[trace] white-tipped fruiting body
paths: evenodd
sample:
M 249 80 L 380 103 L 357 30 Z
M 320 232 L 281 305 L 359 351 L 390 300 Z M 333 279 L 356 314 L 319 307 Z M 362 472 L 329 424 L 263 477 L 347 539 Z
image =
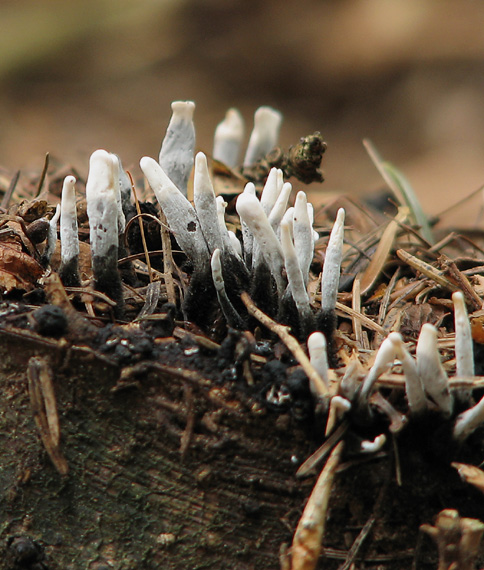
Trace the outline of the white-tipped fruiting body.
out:
M 216 207 L 219 229 L 221 237 L 223 248 L 223 254 L 238 254 L 238 248 L 233 242 L 229 232 L 225 223 L 225 211 L 227 204 L 222 196 L 217 196 L 216 201 Z
M 453 400 L 449 390 L 448 379 L 447 375 L 442 366 L 437 345 L 437 329 L 429 323 L 425 323 L 422 327 L 419 337 L 416 350 L 417 362 L 417 371 L 426 392 L 444 414 L 450 415 L 453 408 Z
M 113 175 L 115 183 L 114 187 L 118 212 L 118 232 L 120 235 L 124 233 L 126 224 L 125 216 L 123 211 L 121 194 L 120 183 L 120 163 L 119 159 L 116 154 L 111 153 L 111 158 L 113 165 Z
M 239 157 L 244 135 L 244 122 L 242 117 L 237 109 L 231 108 L 226 113 L 224 120 L 218 124 L 215 130 L 213 152 L 213 158 L 223 163 L 230 168 L 236 167 L 239 163 Z
M 254 237 L 267 264 L 275 280 L 279 294 L 282 296 L 286 285 L 285 280 L 282 275 L 284 263 L 284 258 L 281 246 L 267 218 L 257 197 L 244 192 L 238 198 L 236 204 L 236 209 L 242 220 L 246 223 Z
M 195 265 L 205 266 L 210 258 L 207 245 L 201 229 L 199 221 L 194 208 L 178 189 L 155 160 L 149 157 L 143 157 L 140 162 L 140 166 L 150 185 L 177 241 L 182 249 Z
M 211 266 L 212 278 L 216 291 L 219 303 L 228 325 L 233 328 L 242 329 L 244 328 L 244 323 L 240 316 L 232 304 L 227 295 L 222 270 L 221 253 L 221 249 L 216 249 L 213 253 L 211 259 Z
M 217 207 L 217 203 L 212 183 L 210 177 L 206 157 L 202 152 L 198 152 L 195 159 L 194 184 L 194 203 L 203 234 L 206 240 L 210 253 L 213 253 L 216 248 L 223 249 L 223 244 Z
M 252 265 L 252 260 L 254 245 L 254 237 L 249 227 L 246 222 L 242 218 L 241 222 L 242 234 L 242 238 L 244 254 L 244 260 L 248 268 L 250 269 Z M 254 183 L 248 182 L 245 186 L 243 193 L 249 195 L 256 197 L 256 189 Z
M 224 282 L 222 271 L 221 256 L 221 249 L 216 249 L 213 253 L 211 259 L 211 265 L 212 277 L 215 288 L 218 292 L 224 291 L 225 287 Z
M 282 115 L 277 111 L 269 107 L 264 106 L 257 109 L 254 116 L 254 126 L 249 141 L 245 157 L 243 163 L 244 167 L 249 167 L 253 165 L 271 151 L 277 144 L 280 126 L 282 121 Z
M 242 246 L 239 240 L 234 232 L 230 230 L 228 230 L 228 234 L 232 247 L 233 251 L 237 254 L 236 255 L 242 259 Z
M 393 342 L 395 349 L 397 359 L 400 360 L 405 377 L 405 388 L 409 409 L 412 414 L 416 414 L 424 412 L 427 408 L 427 402 L 423 386 L 417 371 L 417 367 L 415 361 L 405 347 L 400 333 L 391 332 L 388 337 Z
M 43 259 L 43 263 L 45 264 L 49 263 L 52 256 L 55 250 L 57 239 L 57 226 L 60 216 L 60 204 L 58 204 L 55 211 L 54 215 L 49 222 L 49 228 L 47 238 L 47 243 L 42 257 Z
M 318 331 L 313 333 L 308 337 L 307 344 L 311 364 L 321 377 L 328 388 L 329 385 L 329 377 L 328 372 L 329 368 L 327 354 L 327 346 L 326 339 L 323 333 Z M 311 391 L 314 393 L 312 386 L 310 384 Z
M 283 175 L 282 170 L 275 168 L 271 168 L 262 191 L 260 200 L 263 210 L 268 217 L 277 200 L 283 185 Z
M 293 228 L 295 248 L 298 256 L 299 262 L 305 285 L 307 285 L 309 277 L 309 269 L 313 259 L 314 249 L 314 244 L 312 232 L 312 224 L 308 215 L 307 200 L 306 194 L 301 190 L 296 197 L 294 208 Z
M 281 223 L 288 223 L 290 228 L 292 240 L 294 236 L 293 231 L 294 210 L 294 207 L 289 207 L 284 214 L 282 218 Z
M 367 440 L 361 442 L 360 447 L 362 453 L 375 453 L 381 449 L 386 442 L 386 438 L 385 434 L 381 434 L 376 437 L 373 441 Z
M 335 309 L 339 285 L 341 265 L 343 253 L 345 209 L 339 208 L 336 219 L 331 232 L 326 251 L 322 274 L 321 288 L 322 292 L 321 307 L 323 311 L 332 311 Z
M 277 233 L 287 207 L 288 202 L 292 189 L 291 183 L 288 182 L 284 183 L 280 193 L 269 215 L 269 221 L 273 230 Z
M 75 188 L 75 184 L 76 180 L 74 176 L 68 176 L 64 179 L 61 198 L 60 228 L 61 250 L 61 262 L 67 264 L 73 259 L 79 256 L 79 244 Z
M 484 422 L 484 396 L 476 405 L 460 414 L 456 419 L 453 432 L 453 437 L 459 441 L 463 441 Z
M 89 173 L 86 184 L 87 213 L 90 227 L 90 239 L 92 255 L 104 257 L 112 247 L 118 248 L 118 208 L 116 200 L 116 195 L 118 187 L 118 179 L 114 177 L 113 161 L 110 153 L 104 150 L 96 150 L 90 157 Z
M 292 240 L 291 233 L 290 223 L 284 220 L 281 224 L 281 243 L 286 271 L 291 293 L 299 313 L 303 317 L 311 314 L 310 303 L 303 276 L 299 265 L 298 256 Z
M 132 191 L 132 187 L 131 180 L 126 172 L 123 167 L 120 157 L 116 155 L 118 160 L 118 166 L 119 170 L 118 177 L 122 208 L 124 215 L 132 208 L 131 195 Z
M 388 337 L 384 339 L 377 352 L 374 363 L 363 382 L 360 394 L 360 403 L 366 403 L 374 385 L 379 376 L 385 372 L 393 363 L 396 356 L 396 352 L 393 339 Z
M 195 138 L 195 130 L 193 122 L 193 115 L 195 108 L 195 103 L 191 101 L 176 101 L 171 104 L 172 112 L 172 116 L 164 139 L 161 148 L 159 156 L 159 163 L 167 175 L 184 196 L 186 196 L 188 181 L 193 165 L 194 160 Z
M 452 298 L 454 306 L 455 332 L 455 346 L 456 368 L 457 376 L 469 377 L 474 376 L 474 362 L 473 345 L 470 321 L 468 315 L 463 294 L 459 291 L 453 293 Z

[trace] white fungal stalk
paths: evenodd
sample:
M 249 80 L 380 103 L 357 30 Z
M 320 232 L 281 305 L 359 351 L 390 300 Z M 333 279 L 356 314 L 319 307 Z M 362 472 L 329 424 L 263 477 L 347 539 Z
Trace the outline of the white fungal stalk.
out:
M 244 192 L 237 198 L 236 209 L 239 215 L 249 228 L 254 237 L 267 264 L 275 280 L 279 295 L 282 296 L 286 286 L 285 280 L 282 274 L 284 263 L 284 258 L 281 246 L 265 214 L 259 201 L 255 196 Z
M 67 176 L 64 180 L 61 199 L 60 228 L 61 250 L 61 263 L 66 265 L 71 263 L 73 259 L 79 258 L 79 242 L 76 205 L 75 186 L 76 180 L 74 176 Z
M 42 262 L 44 266 L 48 265 L 55 250 L 57 239 L 57 225 L 59 220 L 60 214 L 60 205 L 58 204 L 56 208 L 56 212 L 49 222 L 49 228 L 47 238 L 47 243 L 44 252 L 42 256 Z
M 291 236 L 290 223 L 284 220 L 281 224 L 281 244 L 284 257 L 285 267 L 291 293 L 297 308 L 304 329 L 304 323 L 309 324 L 313 317 L 310 305 L 309 297 L 306 288 L 304 280 L 299 263 L 297 254 Z
M 453 433 L 454 438 L 459 441 L 463 441 L 484 422 L 484 396 L 475 406 L 465 411 L 458 416 L 455 422 Z
M 171 104 L 172 111 L 172 115 L 159 155 L 159 163 L 167 175 L 181 192 L 185 197 L 187 194 L 187 187 L 194 160 L 195 138 L 195 130 L 193 122 L 193 115 L 195 108 L 195 103 L 191 101 L 176 101 Z
M 383 447 L 386 442 L 386 438 L 385 434 L 379 434 L 373 441 L 367 440 L 361 441 L 360 449 L 362 453 L 375 453 Z
M 241 218 L 242 236 L 243 245 L 244 253 L 244 260 L 246 264 L 250 269 L 252 265 L 252 260 L 254 245 L 254 237 L 249 227 L 245 221 Z M 256 189 L 254 183 L 248 182 L 244 189 L 243 194 L 250 195 L 256 197 Z
M 131 180 L 124 169 L 120 157 L 116 155 L 118 162 L 118 176 L 119 188 L 123 213 L 125 218 L 130 213 L 133 211 L 133 205 L 131 200 L 132 188 Z
M 211 269 L 213 282 L 216 290 L 218 301 L 228 325 L 234 328 L 240 329 L 244 329 L 244 322 L 230 301 L 226 292 L 225 284 L 222 271 L 221 254 L 221 249 L 216 249 L 213 253 L 211 259 Z
M 392 338 L 387 337 L 383 341 L 379 348 L 373 365 L 364 380 L 361 389 L 359 399 L 360 404 L 364 404 L 367 402 L 376 380 L 393 364 L 396 354 L 395 346 Z
M 309 270 L 314 254 L 314 244 L 312 232 L 312 224 L 308 215 L 307 200 L 306 194 L 302 191 L 297 194 L 294 207 L 293 230 L 295 248 L 298 254 L 299 264 L 305 285 L 307 286 L 309 275 Z
M 206 157 L 201 151 L 196 155 L 195 162 L 194 185 L 194 201 L 196 210 L 203 234 L 206 240 L 210 253 L 213 253 L 217 248 L 222 249 L 223 245 L 217 208 L 217 203 L 212 183 L 210 177 Z M 222 226 L 226 227 L 224 221 Z
M 337 395 L 331 398 L 326 426 L 325 433 L 326 438 L 333 430 L 336 424 L 341 420 L 344 415 L 350 411 L 352 407 L 351 402 L 342 396 Z
M 308 337 L 307 344 L 311 365 L 313 366 L 325 383 L 326 387 L 329 387 L 329 376 L 328 372 L 329 368 L 327 354 L 327 348 L 326 339 L 323 333 L 318 331 L 313 333 Z M 315 390 L 311 383 L 310 385 L 311 390 L 314 396 L 315 394 Z
M 118 179 L 114 177 L 113 161 L 110 153 L 103 150 L 96 150 L 90 157 L 89 173 L 86 185 L 87 214 L 89 219 L 92 256 L 106 257 L 111 250 L 115 248 L 117 256 L 118 238 L 118 208 L 116 198 L 118 190 Z
M 417 360 L 417 371 L 426 392 L 431 398 L 444 415 L 451 415 L 453 406 L 453 399 L 449 391 L 448 378 L 446 373 L 442 366 L 437 345 L 437 329 L 429 323 L 425 323 L 422 327 L 419 337 L 416 350 Z
M 405 347 L 403 341 L 402 336 L 396 332 L 391 332 L 388 337 L 392 341 L 395 348 L 396 356 L 401 363 L 405 378 L 405 389 L 410 413 L 415 414 L 419 414 L 423 412 L 427 409 L 427 402 L 423 386 L 417 371 L 417 366 L 415 361 Z
M 323 268 L 321 286 L 322 292 L 321 307 L 323 311 L 335 311 L 336 303 L 340 277 L 340 273 L 343 251 L 345 210 L 341 207 L 338 211 L 336 219 L 331 232 L 326 252 Z
M 117 219 L 118 221 L 118 232 L 120 235 L 124 233 L 126 224 L 126 222 L 122 204 L 121 190 L 120 185 L 120 163 L 119 159 L 116 155 L 111 153 L 111 158 L 113 165 L 113 176 L 115 181 L 114 188 L 118 213 Z
M 229 230 L 228 233 L 229 238 L 232 246 L 232 248 L 236 255 L 241 259 L 242 259 L 242 246 L 239 240 L 236 235 L 233 231 Z
M 140 166 L 150 185 L 163 211 L 179 245 L 196 266 L 204 268 L 210 258 L 208 248 L 196 213 L 192 205 L 178 189 L 155 160 L 149 157 L 143 157 L 140 162 Z
M 235 168 L 238 164 L 244 133 L 244 122 L 241 115 L 237 109 L 231 108 L 226 113 L 224 120 L 216 128 L 214 137 L 213 158 L 223 163 L 230 168 Z
M 472 336 L 470 323 L 464 299 L 462 292 L 458 291 L 453 293 L 452 298 L 454 306 L 455 330 L 455 346 L 456 368 L 457 376 L 468 377 L 474 376 L 474 361 Z
M 236 244 L 232 237 L 230 234 L 234 232 L 229 232 L 225 223 L 225 211 L 227 204 L 222 196 L 217 196 L 216 201 L 216 209 L 218 221 L 219 229 L 221 237 L 223 248 L 223 254 L 236 255 L 241 256 L 239 251 L 241 250 L 240 243 Z
M 277 144 L 280 126 L 282 121 L 282 115 L 277 111 L 269 107 L 264 106 L 257 109 L 254 116 L 254 126 L 249 141 L 245 157 L 243 163 L 244 167 L 248 167 L 252 166 L 272 150 Z
M 291 183 L 287 182 L 283 184 L 283 186 L 275 204 L 272 209 L 269 215 L 269 221 L 273 230 L 277 233 L 287 207 L 288 202 L 292 189 Z
M 276 202 L 281 190 L 283 186 L 283 175 L 282 170 L 275 168 L 271 168 L 262 191 L 260 202 L 263 210 L 268 217 Z

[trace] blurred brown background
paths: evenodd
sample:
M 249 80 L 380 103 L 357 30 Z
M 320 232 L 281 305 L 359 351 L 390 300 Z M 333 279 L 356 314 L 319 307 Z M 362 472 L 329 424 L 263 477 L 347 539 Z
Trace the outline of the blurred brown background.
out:
M 296 142 L 300 136 L 320 129 L 329 145 L 324 164 L 326 179 L 324 190 L 362 193 L 383 186 L 360 142 L 363 137 L 371 138 L 385 158 L 399 166 L 411 181 L 428 213 L 437 213 L 484 183 L 484 2 L 475 0 L 208 0 L 3 0 L 0 4 L 0 165 L 10 168 L 41 168 L 46 151 L 86 173 L 89 153 L 101 147 L 120 154 L 126 167 L 135 167 L 142 155 L 156 156 L 170 115 L 169 103 L 175 99 L 193 99 L 196 103 L 197 146 L 210 154 L 212 133 L 228 106 L 236 106 L 243 112 L 249 132 L 255 107 L 270 104 L 285 114 L 280 140 L 284 146 Z M 478 196 L 471 206 L 452 212 L 453 219 L 474 223 L 482 199 Z

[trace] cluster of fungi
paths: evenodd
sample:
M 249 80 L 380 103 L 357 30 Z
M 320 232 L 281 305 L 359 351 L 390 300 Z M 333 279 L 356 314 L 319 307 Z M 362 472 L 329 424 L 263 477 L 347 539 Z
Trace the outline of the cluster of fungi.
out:
M 437 446 L 446 449 L 445 460 L 478 487 L 480 471 L 457 460 L 462 449 L 473 445 L 484 418 L 484 398 L 478 399 L 484 383 L 479 375 L 484 320 L 481 315 L 484 279 L 479 245 L 454 234 L 438 241 L 399 172 L 380 159 L 369 143 L 370 153 L 395 194 L 387 212 L 346 197 L 318 198 L 314 209 L 304 191 L 294 192 L 289 176 L 300 185 L 323 180 L 319 167 L 326 146 L 318 132 L 305 138 L 285 153 L 276 147 L 282 115 L 267 106 L 258 109 L 242 167 L 238 161 L 244 136 L 241 115 L 232 108 L 217 128 L 210 162 L 202 151 L 195 155 L 194 103 L 173 102 L 173 114 L 157 160 L 145 156 L 139 163 L 145 179 L 137 185 L 124 169 L 118 156 L 98 149 L 91 156 L 84 195 L 73 175 L 64 176 L 59 205 L 54 208 L 42 196 L 9 206 L 14 184 L 3 199 L 1 272 L 3 324 L 58 338 L 73 335 L 123 364 L 162 357 L 163 346 L 154 340 L 171 336 L 176 325 L 219 348 L 222 380 L 243 385 L 246 393 L 277 412 L 290 410 L 302 422 L 307 422 L 318 449 L 297 467 L 298 478 L 316 473 L 324 459 L 330 456 L 312 492 L 282 566 L 293 570 L 314 568 L 319 557 L 331 486 L 342 457 L 372 458 L 389 448 L 397 455 L 399 441 L 410 428 L 426 431 L 421 440 L 441 439 Z M 434 528 L 428 524 L 422 528 L 437 541 L 442 568 L 470 568 L 475 560 L 484 525 L 449 510 L 441 512 Z M 38 361 L 29 362 L 29 377 L 40 375 Z

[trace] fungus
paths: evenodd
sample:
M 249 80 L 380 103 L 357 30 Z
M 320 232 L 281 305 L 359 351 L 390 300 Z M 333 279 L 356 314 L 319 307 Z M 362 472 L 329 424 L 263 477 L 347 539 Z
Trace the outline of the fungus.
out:
M 254 243 L 254 237 L 249 227 L 245 221 L 241 219 L 242 236 L 244 260 L 248 268 L 252 268 L 253 249 Z M 245 185 L 245 187 L 242 193 L 256 197 L 256 191 L 255 186 L 251 181 Z
M 303 338 L 307 338 L 308 334 L 314 329 L 314 317 L 312 312 L 306 287 L 296 251 L 292 238 L 288 221 L 281 221 L 281 244 L 283 252 L 286 272 L 289 284 L 288 289 L 296 305 L 298 314 L 300 331 Z
M 273 207 L 269 215 L 269 221 L 273 230 L 277 233 L 279 229 L 280 224 L 286 211 L 287 205 L 292 189 L 291 183 L 287 182 L 283 184 L 283 186 Z
M 276 283 L 279 296 L 281 298 L 287 284 L 282 274 L 284 263 L 284 258 L 281 246 L 258 199 L 251 194 L 245 192 L 239 195 L 236 205 L 236 209 L 239 215 L 249 228 L 260 249 L 262 255 Z
M 193 263 L 195 268 L 199 269 L 207 267 L 210 256 L 206 241 L 201 229 L 199 220 L 194 208 L 156 161 L 149 157 L 143 157 L 140 162 L 140 166 L 149 183 L 175 237 L 179 245 Z
M 456 418 L 453 431 L 453 437 L 459 441 L 463 441 L 484 422 L 484 395 L 477 404 L 471 408 L 463 412 Z
M 329 348 L 330 361 L 334 358 L 333 339 L 334 331 L 336 327 L 336 315 L 335 310 L 340 278 L 341 265 L 343 252 L 345 210 L 341 207 L 338 211 L 329 239 L 326 251 L 321 280 L 321 310 L 319 318 L 318 328 L 325 334 Z
M 194 184 L 194 202 L 197 215 L 200 222 L 201 229 L 206 241 L 211 255 L 217 248 L 222 250 L 223 246 L 221 231 L 217 209 L 217 203 L 212 183 L 210 179 L 206 157 L 201 151 L 196 156 L 195 161 Z
M 166 134 L 162 144 L 159 156 L 159 163 L 166 174 L 183 195 L 187 196 L 187 187 L 194 160 L 195 138 L 195 131 L 193 121 L 193 115 L 195 108 L 195 103 L 191 101 L 176 101 L 171 103 L 172 116 L 168 126 Z
M 375 437 L 374 441 L 365 440 L 361 442 L 360 447 L 360 451 L 365 454 L 374 453 L 378 451 L 383 447 L 386 442 L 386 438 L 385 434 L 381 434 Z
M 65 286 L 77 287 L 80 285 L 79 266 L 79 242 L 76 203 L 75 188 L 76 179 L 72 176 L 67 176 L 64 180 L 61 199 L 60 229 L 61 251 L 61 263 L 59 271 L 62 281 Z
M 51 219 L 49 223 L 49 227 L 46 246 L 42 256 L 41 263 L 43 267 L 47 267 L 55 250 L 57 239 L 57 223 L 58 223 L 61 211 L 60 209 L 60 205 L 58 204 L 54 215 Z
M 318 331 L 314 332 L 308 337 L 307 344 L 311 364 L 315 369 L 323 380 L 326 386 L 329 387 L 329 377 L 328 372 L 329 368 L 328 364 L 326 340 L 324 334 Z M 311 390 L 314 396 L 314 388 L 310 382 Z
M 215 131 L 213 151 L 212 154 L 214 159 L 219 161 L 231 168 L 235 168 L 238 164 L 244 133 L 244 122 L 241 115 L 237 109 L 232 108 L 227 111 L 224 119 L 217 127 Z
M 427 409 L 427 402 L 421 380 L 418 374 L 415 361 L 404 346 L 402 337 L 399 333 L 393 332 L 387 337 L 392 341 L 395 349 L 396 357 L 400 360 L 405 377 L 405 388 L 409 409 L 411 414 L 419 414 L 423 412 Z
M 96 289 L 109 295 L 117 304 L 116 313 L 120 315 L 123 309 L 123 302 L 122 285 L 117 266 L 118 260 L 118 210 L 116 195 L 119 190 L 117 174 L 115 179 L 114 164 L 111 154 L 103 150 L 97 150 L 91 155 L 90 160 L 89 172 L 86 185 L 87 214 L 89 219 L 92 266 Z
M 472 377 L 475 373 L 473 347 L 473 343 L 470 323 L 464 299 L 464 295 L 459 291 L 455 291 L 452 296 L 454 307 L 455 333 L 455 346 L 456 372 L 457 376 L 466 377 Z M 471 395 L 470 390 L 458 390 L 456 396 L 463 401 L 468 401 Z
M 396 352 L 393 338 L 388 337 L 384 339 L 377 352 L 374 363 L 364 380 L 358 398 L 359 406 L 366 406 L 368 402 L 368 399 L 376 381 L 393 363 L 395 359 Z
M 437 345 L 437 329 L 429 323 L 425 323 L 422 327 L 419 337 L 416 350 L 417 362 L 417 371 L 426 392 L 431 398 L 441 412 L 447 416 L 451 415 L 453 407 L 453 399 L 451 394 L 450 394 L 447 375 L 441 363 Z
M 249 141 L 245 157 L 243 163 L 243 167 L 250 167 L 263 158 L 276 146 L 278 138 L 280 126 L 282 121 L 282 115 L 277 111 L 269 107 L 263 106 L 256 110 L 254 117 L 254 126 Z
M 277 200 L 283 185 L 283 175 L 282 170 L 275 168 L 271 168 L 263 188 L 260 201 L 262 208 L 268 217 Z
M 299 264 L 304 282 L 307 287 L 309 277 L 309 270 L 314 254 L 314 242 L 312 232 L 312 224 L 308 215 L 307 200 L 306 194 L 301 190 L 296 197 L 294 208 L 293 230 L 294 236 L 294 244 L 298 254 Z
M 221 256 L 221 249 L 217 249 L 212 253 L 211 264 L 212 276 L 219 303 L 228 325 L 233 328 L 242 330 L 246 327 L 244 321 L 232 304 L 227 295 L 222 271 Z

